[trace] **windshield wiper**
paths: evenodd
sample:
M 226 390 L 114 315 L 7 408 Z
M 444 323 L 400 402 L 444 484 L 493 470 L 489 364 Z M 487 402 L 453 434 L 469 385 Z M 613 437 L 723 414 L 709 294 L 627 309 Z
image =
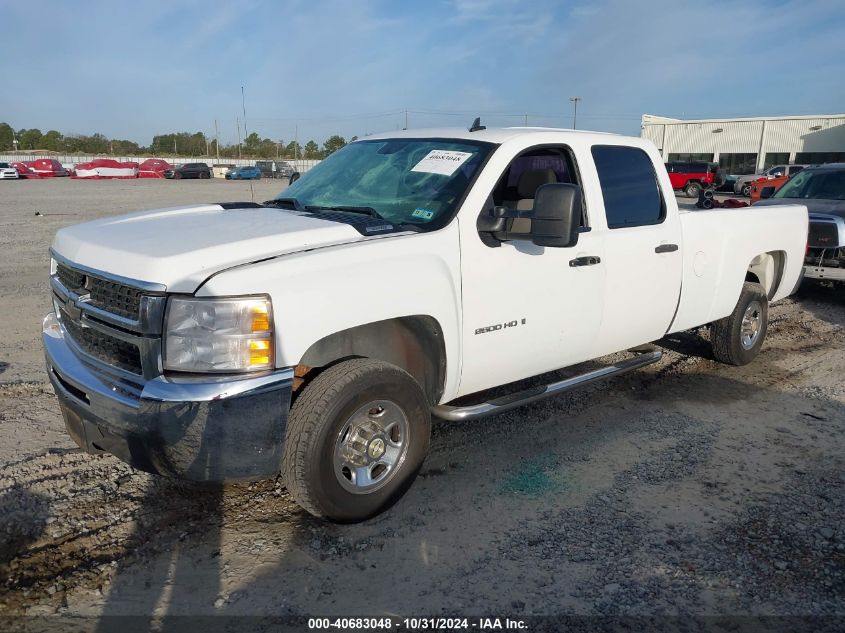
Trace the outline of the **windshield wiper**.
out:
M 278 198 L 262 202 L 263 206 L 276 207 L 285 209 L 300 210 L 303 208 L 300 202 L 295 198 Z
M 332 205 L 327 206 L 313 205 L 306 205 L 303 210 L 310 211 L 337 211 L 363 214 L 380 219 L 384 219 L 374 208 L 367 206 L 354 206 Z

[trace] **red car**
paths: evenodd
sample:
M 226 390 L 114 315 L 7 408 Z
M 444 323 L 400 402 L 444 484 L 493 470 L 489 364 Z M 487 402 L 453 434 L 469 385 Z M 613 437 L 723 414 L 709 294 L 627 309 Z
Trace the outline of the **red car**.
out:
M 702 189 L 717 187 L 720 183 L 720 177 L 718 173 L 718 164 L 705 162 L 668 162 L 666 167 L 673 189 L 684 191 L 687 197 L 698 198 Z

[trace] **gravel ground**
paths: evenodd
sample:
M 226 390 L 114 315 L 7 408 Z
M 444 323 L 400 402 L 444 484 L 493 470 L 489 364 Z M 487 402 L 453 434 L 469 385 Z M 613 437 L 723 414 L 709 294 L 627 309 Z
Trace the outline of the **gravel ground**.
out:
M 4 183 L 0 191 L 0 301 L 0 614 L 137 615 L 263 614 L 268 615 L 622 615 L 631 616 L 718 615 L 845 616 L 845 292 L 832 287 L 807 283 L 797 296 L 772 306 L 769 338 L 759 359 L 740 369 L 713 362 L 705 331 L 672 336 L 660 342 L 666 353 L 661 363 L 602 384 L 480 421 L 434 424 L 431 454 L 417 482 L 393 510 L 360 525 L 340 526 L 317 521 L 297 508 L 277 481 L 218 487 L 185 484 L 145 475 L 108 456 L 94 457 L 79 452 L 65 435 L 56 403 L 41 368 L 39 321 L 49 308 L 46 274 L 49 239 L 59 226 L 119 212 L 191 202 L 251 199 L 249 184 L 214 181 L 44 181 Z M 255 200 L 271 198 L 280 186 L 261 182 L 255 188 Z

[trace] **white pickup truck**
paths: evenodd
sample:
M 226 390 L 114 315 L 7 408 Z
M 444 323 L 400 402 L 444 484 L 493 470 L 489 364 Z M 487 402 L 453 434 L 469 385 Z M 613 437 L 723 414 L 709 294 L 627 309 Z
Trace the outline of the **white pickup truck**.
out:
M 88 452 L 109 452 L 143 470 L 196 480 L 234 480 L 282 475 L 293 498 L 311 513 L 338 521 L 360 521 L 388 507 L 411 485 L 428 452 L 431 415 L 458 421 L 489 414 L 654 362 L 661 352 L 633 353 L 628 359 L 558 382 L 467 406 L 453 402 L 460 397 L 654 342 L 666 334 L 710 324 L 715 358 L 740 365 L 756 357 L 766 334 L 768 304 L 791 294 L 800 280 L 808 227 L 807 209 L 803 205 L 680 212 L 659 153 L 649 141 L 606 134 L 535 128 L 485 129 L 475 123 L 472 128 L 403 132 L 355 141 L 319 164 L 270 202 L 209 204 L 152 211 L 99 220 L 59 230 L 52 245 L 51 284 L 55 310 L 44 320 L 43 335 L 48 370 L 71 437 Z

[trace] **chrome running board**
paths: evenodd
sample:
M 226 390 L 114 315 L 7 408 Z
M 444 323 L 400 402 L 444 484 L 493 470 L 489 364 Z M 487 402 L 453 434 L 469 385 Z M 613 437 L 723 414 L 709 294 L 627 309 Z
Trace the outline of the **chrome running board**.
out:
M 439 405 L 432 408 L 432 414 L 439 418 L 451 421 L 459 421 L 470 420 L 507 411 L 538 400 L 568 391 L 572 389 L 631 371 L 659 361 L 662 356 L 662 351 L 652 351 L 630 359 L 557 382 L 529 389 L 504 396 L 482 403 L 465 407 L 446 405 Z

